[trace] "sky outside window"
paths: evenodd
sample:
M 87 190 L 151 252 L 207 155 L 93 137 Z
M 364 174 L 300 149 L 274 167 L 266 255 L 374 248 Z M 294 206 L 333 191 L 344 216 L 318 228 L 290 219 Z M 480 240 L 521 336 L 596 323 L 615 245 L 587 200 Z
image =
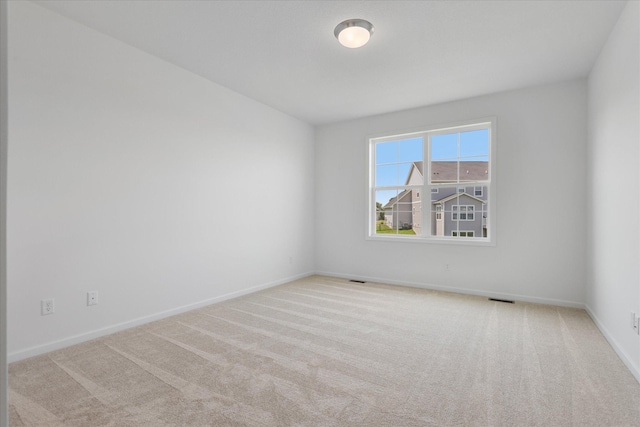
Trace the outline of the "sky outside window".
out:
M 431 137 L 431 161 L 488 161 L 489 151 L 489 133 L 488 129 L 477 130 L 450 134 L 444 134 Z
M 375 184 L 377 187 L 386 186 L 400 186 L 404 185 L 407 179 L 411 166 L 413 162 L 421 162 L 423 159 L 423 137 L 412 138 L 380 143 L 375 144 L 375 155 L 376 161 Z M 387 191 L 378 191 L 376 195 L 376 201 L 385 204 L 389 201 L 390 197 L 386 197 L 391 193 Z M 397 192 L 393 190 L 394 197 Z
M 394 186 L 401 186 L 405 185 L 412 163 L 423 161 L 423 137 L 417 137 L 379 143 L 375 145 L 375 187 Z M 431 137 L 431 161 L 489 161 L 489 129 L 484 129 L 436 135 Z M 376 201 L 384 205 L 389 202 L 388 192 L 378 191 L 376 195 Z

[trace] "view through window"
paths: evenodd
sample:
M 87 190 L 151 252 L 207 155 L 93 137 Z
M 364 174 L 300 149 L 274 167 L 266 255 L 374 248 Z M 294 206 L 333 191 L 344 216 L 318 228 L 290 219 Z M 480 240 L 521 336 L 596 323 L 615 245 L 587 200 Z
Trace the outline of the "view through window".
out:
M 491 240 L 492 163 L 491 158 L 493 121 L 490 121 L 408 134 L 374 138 L 370 139 L 370 212 L 369 237 L 393 237 L 438 240 L 449 240 L 487 242 Z

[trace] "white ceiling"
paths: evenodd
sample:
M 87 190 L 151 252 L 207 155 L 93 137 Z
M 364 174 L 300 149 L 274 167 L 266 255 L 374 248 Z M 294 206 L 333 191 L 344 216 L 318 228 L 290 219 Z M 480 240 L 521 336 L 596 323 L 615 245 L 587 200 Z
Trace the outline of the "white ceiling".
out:
M 624 1 L 230 1 L 125 1 L 119 0 L 77 1 L 40 0 L 36 3 L 233 90 L 312 124 L 321 124 L 460 99 L 507 90 L 586 76 L 624 6 Z M 368 19 L 376 28 L 370 43 L 361 49 L 348 49 L 339 45 L 333 34 L 334 26 L 348 18 Z

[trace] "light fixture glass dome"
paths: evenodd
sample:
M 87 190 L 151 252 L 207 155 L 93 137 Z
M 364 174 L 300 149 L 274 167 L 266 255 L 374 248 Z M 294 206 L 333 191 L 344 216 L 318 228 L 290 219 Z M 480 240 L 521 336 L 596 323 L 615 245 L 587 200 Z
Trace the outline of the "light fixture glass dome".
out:
M 360 19 L 349 19 L 337 25 L 334 31 L 334 34 L 340 43 L 344 46 L 350 48 L 357 48 L 366 44 L 373 33 L 374 29 L 373 25 L 368 21 Z

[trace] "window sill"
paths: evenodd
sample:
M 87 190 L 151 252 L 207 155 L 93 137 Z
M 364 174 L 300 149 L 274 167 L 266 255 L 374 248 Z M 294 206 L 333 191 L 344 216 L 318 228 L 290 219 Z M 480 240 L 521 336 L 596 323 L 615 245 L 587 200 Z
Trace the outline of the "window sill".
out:
M 365 240 L 374 241 L 403 243 L 436 244 L 444 244 L 470 246 L 480 246 L 489 247 L 496 246 L 495 242 L 487 238 L 453 238 L 408 236 L 396 235 L 389 236 L 367 235 Z

